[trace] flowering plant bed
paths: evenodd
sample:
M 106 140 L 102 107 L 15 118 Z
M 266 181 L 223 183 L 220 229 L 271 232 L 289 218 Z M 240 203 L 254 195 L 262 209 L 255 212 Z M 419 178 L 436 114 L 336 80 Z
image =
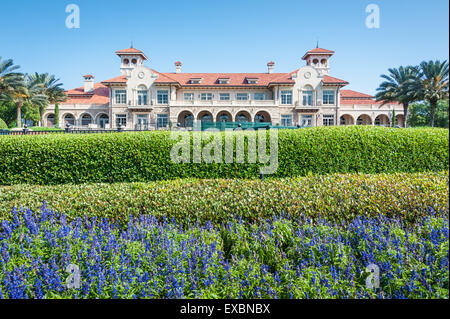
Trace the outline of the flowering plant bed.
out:
M 0 236 L 0 298 L 315 298 L 449 298 L 449 229 L 448 218 L 437 217 L 431 208 L 429 214 L 413 225 L 405 225 L 402 220 L 383 217 L 369 219 L 358 217 L 351 222 L 335 224 L 320 220 L 281 217 L 255 224 L 231 221 L 221 226 L 214 226 L 208 222 L 205 226 L 194 225 L 183 227 L 173 221 L 159 221 L 151 216 L 130 217 L 129 224 L 121 226 L 107 219 L 77 218 L 70 222 L 62 215 L 43 205 L 40 212 L 35 213 L 30 210 L 13 211 L 11 220 L 2 222 Z M 379 288 L 372 289 L 366 284 L 369 264 L 379 268 Z M 79 274 L 79 288 L 72 285 Z M 79 269 L 79 273 L 65 271 Z

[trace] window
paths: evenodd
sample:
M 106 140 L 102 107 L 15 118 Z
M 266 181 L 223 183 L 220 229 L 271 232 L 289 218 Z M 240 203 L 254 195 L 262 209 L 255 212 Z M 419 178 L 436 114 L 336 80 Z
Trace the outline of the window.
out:
M 202 93 L 201 96 L 201 100 L 204 101 L 211 101 L 213 98 L 213 94 L 211 93 Z
M 312 115 L 303 115 L 301 119 L 301 126 L 304 127 L 312 127 L 312 123 L 313 117 Z
M 193 101 L 194 99 L 194 93 L 184 93 L 184 100 L 187 101 Z
M 138 105 L 148 105 L 148 91 L 146 90 L 141 89 L 137 91 L 138 97 Z
M 265 94 L 263 93 L 255 93 L 254 95 L 254 99 L 257 100 L 265 100 Z
M 169 92 L 168 90 L 162 90 L 157 92 L 157 100 L 158 104 L 168 104 L 168 100 Z
M 246 93 L 237 93 L 236 98 L 238 100 L 243 101 L 248 100 L 248 94 Z
M 65 124 L 68 124 L 73 126 L 74 124 L 75 126 L 75 117 L 73 115 L 69 114 L 67 114 L 66 116 L 65 114 L 64 120 Z
M 117 114 L 116 117 L 116 127 L 120 127 L 119 126 L 125 127 L 127 124 L 127 115 L 125 114 Z
M 126 104 L 127 102 L 127 91 L 125 90 L 115 90 L 115 103 L 118 104 Z
M 281 115 L 281 126 L 285 126 L 287 127 L 292 126 L 292 115 Z
M 335 116 L 333 115 L 324 115 L 323 118 L 323 125 L 326 126 L 333 126 L 335 123 Z
M 313 104 L 313 91 L 303 91 L 303 106 L 312 106 Z
M 335 103 L 335 92 L 330 90 L 326 90 L 324 91 L 323 92 L 323 104 L 334 105 Z
M 218 80 L 219 84 L 229 84 L 230 80 L 229 78 L 223 78 Z
M 140 130 L 145 129 L 143 130 L 148 129 L 148 117 L 149 116 L 140 114 L 136 116 L 136 129 Z
M 166 128 L 168 126 L 169 118 L 167 114 L 158 114 L 157 117 L 157 128 Z
M 290 91 L 281 91 L 281 104 L 285 105 L 292 104 L 292 91 L 288 90 Z
M 228 93 L 220 93 L 219 96 L 220 100 L 223 101 L 229 101 L 230 99 L 230 94 Z
M 86 114 L 82 116 L 81 123 L 82 126 L 90 126 L 88 125 L 92 124 L 92 117 L 88 114 Z
M 258 83 L 258 79 L 256 78 L 247 78 L 247 83 L 250 84 L 256 84 Z
M 192 78 L 191 80 L 190 78 L 190 83 L 193 84 L 201 84 L 202 80 L 201 78 Z

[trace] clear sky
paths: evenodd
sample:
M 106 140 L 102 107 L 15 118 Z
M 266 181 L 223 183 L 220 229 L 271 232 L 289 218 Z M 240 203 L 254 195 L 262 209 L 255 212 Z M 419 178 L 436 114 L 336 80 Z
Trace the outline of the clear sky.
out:
M 318 38 L 322 48 L 337 51 L 331 62 L 331 75 L 351 82 L 347 88 L 373 94 L 380 83 L 380 74 L 385 73 L 389 67 L 412 64 L 416 65 L 424 60 L 449 58 L 449 8 L 447 0 L 371 0 L 324 0 L 320 1 L 286 0 L 234 0 L 218 1 L 214 0 L 168 1 L 140 0 L 115 1 L 99 0 L 16 0 L 12 1 L 0 0 L 0 57 L 13 58 L 15 63 L 22 67 L 22 72 L 49 72 L 60 78 L 66 89 L 82 86 L 82 75 L 89 73 L 95 75 L 97 81 L 105 80 L 119 75 L 119 58 L 113 53 L 117 50 L 128 48 L 132 40 L 135 47 L 145 52 L 149 59 L 146 65 L 162 72 L 174 72 L 174 61 L 182 60 L 184 72 L 267 72 L 266 63 L 271 60 L 276 61 L 275 72 L 291 72 L 305 63 L 300 59 L 306 51 L 315 47 Z M 65 22 L 68 15 L 65 11 L 67 5 L 72 3 L 79 5 L 81 16 L 80 29 L 67 29 Z M 380 7 L 380 29 L 370 29 L 366 27 L 366 6 L 373 3 Z

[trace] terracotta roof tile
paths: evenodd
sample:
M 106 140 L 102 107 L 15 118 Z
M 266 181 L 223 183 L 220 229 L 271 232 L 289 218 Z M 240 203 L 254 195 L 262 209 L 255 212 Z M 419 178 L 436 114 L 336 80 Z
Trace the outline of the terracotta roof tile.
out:
M 105 104 L 109 104 L 109 89 L 105 86 L 100 83 L 94 84 L 94 91 L 86 93 L 84 91 L 84 87 L 81 87 L 67 91 L 68 99 L 62 103 L 66 104 L 98 104 L 100 105 Z
M 304 55 L 302 59 L 305 60 L 309 55 L 314 54 L 332 55 L 335 53 L 334 51 L 321 48 L 316 48 L 314 49 L 309 51 Z
M 123 76 L 119 76 L 105 81 L 100 82 L 103 84 L 118 83 L 127 83 L 127 80 L 126 76 L 122 75 Z
M 143 52 L 137 49 L 133 48 L 129 48 L 127 49 L 116 51 L 116 53 L 121 54 L 132 53 L 143 54 Z
M 345 85 L 343 86 L 350 84 L 347 81 L 336 78 L 326 75 L 325 74 L 323 81 L 324 84 L 329 85 L 334 84 Z
M 155 71 L 160 77 L 154 82 L 159 83 L 177 83 L 182 86 L 198 87 L 207 86 L 234 86 L 257 87 L 266 86 L 279 83 L 294 84 L 294 80 L 292 80 L 291 73 L 213 73 L 160 73 Z M 222 79 L 224 78 L 230 79 L 229 84 L 219 84 L 218 79 Z M 249 84 L 247 81 L 248 78 L 254 79 L 258 79 L 258 84 Z M 189 82 L 193 78 L 202 80 L 200 84 L 193 84 Z
M 354 99 L 352 98 L 361 99 L 372 99 L 375 97 L 373 96 L 359 92 L 358 92 L 351 90 L 342 90 L 340 91 L 341 95 L 341 98 Z

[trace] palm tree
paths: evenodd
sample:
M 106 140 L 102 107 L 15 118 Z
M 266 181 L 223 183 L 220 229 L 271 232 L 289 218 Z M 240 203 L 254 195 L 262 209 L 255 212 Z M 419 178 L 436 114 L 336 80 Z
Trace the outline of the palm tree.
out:
M 421 99 L 429 102 L 430 106 L 430 126 L 434 127 L 435 116 L 437 104 L 441 100 L 448 99 L 449 95 L 449 65 L 447 61 L 442 62 L 438 61 L 431 61 L 427 62 L 425 61 L 420 64 L 421 80 L 417 83 L 415 87 Z
M 43 116 L 47 107 L 49 103 L 57 105 L 56 104 L 65 100 L 66 96 L 63 89 L 60 87 L 64 84 L 59 83 L 59 79 L 56 79 L 54 75 L 50 75 L 47 73 L 42 74 L 36 73 L 28 76 L 30 83 L 32 83 L 41 89 L 41 93 L 47 97 L 47 103 L 43 104 L 42 102 L 39 106 L 40 122 L 40 126 L 43 122 Z
M 14 71 L 19 70 L 20 66 L 14 65 L 13 60 L 9 59 L 7 60 L 3 60 L 1 56 L 0 59 L 0 94 L 7 94 L 7 91 L 11 84 L 20 80 L 21 76 L 21 74 Z
M 34 106 L 40 106 L 48 102 L 46 96 L 41 93 L 41 88 L 37 85 L 29 81 L 25 75 L 19 74 L 18 76 L 14 76 L 3 82 L 1 91 L 0 100 L 8 102 L 12 102 L 16 105 L 17 113 L 17 127 L 22 127 L 22 107 L 26 104 Z
M 387 81 L 380 84 L 380 86 L 377 90 L 378 92 L 375 97 L 377 101 L 382 101 L 383 103 L 380 107 L 392 102 L 397 102 L 403 105 L 404 115 L 404 127 L 407 128 L 407 123 L 408 109 L 410 104 L 418 99 L 418 95 L 412 88 L 415 83 L 417 83 L 419 75 L 419 71 L 417 67 L 408 66 L 406 67 L 401 66 L 397 69 L 393 68 L 388 69 L 390 75 L 381 75 L 381 77 Z

